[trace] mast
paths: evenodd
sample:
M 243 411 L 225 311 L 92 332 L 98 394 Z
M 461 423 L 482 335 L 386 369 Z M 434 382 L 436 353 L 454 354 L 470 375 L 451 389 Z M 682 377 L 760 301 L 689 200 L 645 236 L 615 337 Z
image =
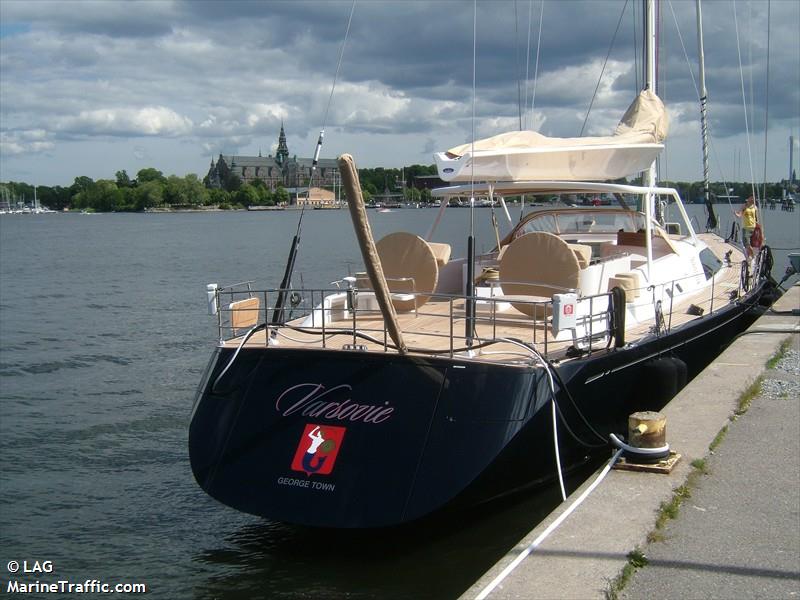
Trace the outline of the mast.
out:
M 474 325 L 476 309 L 474 274 L 475 268 L 474 210 L 475 206 L 474 187 L 475 182 L 474 173 L 474 159 L 472 163 L 470 206 L 469 236 L 467 242 L 467 253 L 465 298 L 465 341 L 468 348 L 472 346 L 475 329 Z M 477 36 L 477 0 L 473 0 L 473 45 L 472 100 L 472 149 L 471 154 L 474 158 L 475 140 L 475 116 L 476 94 L 476 58 Z
M 655 19 L 654 0 L 644 0 L 645 18 L 645 88 L 656 92 L 655 81 L 656 68 L 655 53 Z M 656 161 L 654 160 L 644 175 L 644 185 L 652 190 L 646 194 L 645 201 L 645 211 L 646 218 L 645 222 L 646 242 L 647 274 L 649 280 L 651 276 L 652 254 L 652 235 L 651 218 L 653 214 L 655 196 L 652 191 L 656 183 Z
M 706 231 L 717 229 L 717 220 L 710 197 L 709 180 L 708 130 L 707 119 L 707 92 L 705 78 L 704 53 L 701 0 L 696 0 L 697 33 L 698 43 L 700 91 L 701 129 L 702 141 L 703 163 L 704 203 L 707 211 L 707 216 Z

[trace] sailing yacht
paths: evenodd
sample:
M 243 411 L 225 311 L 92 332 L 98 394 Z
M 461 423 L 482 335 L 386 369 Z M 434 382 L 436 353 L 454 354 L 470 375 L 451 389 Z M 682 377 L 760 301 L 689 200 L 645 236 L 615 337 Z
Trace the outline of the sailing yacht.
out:
M 614 134 L 605 138 L 556 139 L 514 131 L 436 154 L 440 177 L 453 185 L 433 191 L 442 201 L 437 223 L 451 198 L 566 194 L 613 195 L 626 201 L 618 208 L 551 207 L 528 214 L 487 254 L 477 254 L 470 236 L 467 257 L 453 257 L 450 245 L 416 235 L 398 230 L 375 242 L 368 221 L 353 156 L 341 155 L 339 164 L 354 228 L 364 262 L 364 272 L 342 278 L 334 290 L 292 289 L 287 276 L 278 288 L 254 290 L 249 286 L 208 286 L 209 311 L 218 322 L 219 339 L 200 385 L 191 418 L 188 444 L 193 474 L 203 490 L 229 507 L 275 520 L 321 527 L 352 528 L 383 527 L 410 522 L 448 507 L 479 503 L 537 485 L 553 485 L 592 455 L 609 451 L 610 435 L 624 433 L 629 413 L 658 409 L 751 321 L 774 289 L 767 246 L 748 264 L 739 245 L 713 234 L 695 231 L 676 190 L 658 186 L 651 174 L 641 186 L 613 182 L 651 167 L 667 134 L 666 111 L 649 82 L 623 116 Z M 654 218 L 654 207 L 662 198 L 674 202 L 682 220 L 668 225 Z

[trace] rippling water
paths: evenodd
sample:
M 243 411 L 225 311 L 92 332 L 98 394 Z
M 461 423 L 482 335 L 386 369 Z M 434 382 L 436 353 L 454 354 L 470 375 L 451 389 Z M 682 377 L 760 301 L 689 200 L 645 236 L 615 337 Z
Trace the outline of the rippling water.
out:
M 19 575 L 19 582 L 98 579 L 108 582 L 142 582 L 154 597 L 230 598 L 315 596 L 324 597 L 456 597 L 547 513 L 557 500 L 551 495 L 528 496 L 454 517 L 444 516 L 401 529 L 378 532 L 337 532 L 292 527 L 237 513 L 211 500 L 194 483 L 187 455 L 187 427 L 194 393 L 215 339 L 214 322 L 206 315 L 205 283 L 229 284 L 254 278 L 278 283 L 298 215 L 289 211 L 280 213 L 17 215 L 0 217 L 0 539 L 2 572 L 9 560 L 52 560 L 54 573 Z M 310 211 L 305 215 L 298 273 L 306 286 L 321 286 L 361 264 L 345 211 Z M 376 238 L 400 228 L 424 235 L 435 213 L 429 209 L 370 214 Z M 798 247 L 800 213 L 764 212 L 769 243 L 777 247 Z M 463 252 L 468 211 L 449 210 L 437 239 L 454 241 L 454 255 Z M 493 241 L 486 211 L 478 211 L 477 248 L 488 249 Z M 777 252 L 775 274 L 783 272 L 786 251 Z M 699 215 L 702 207 L 688 207 Z

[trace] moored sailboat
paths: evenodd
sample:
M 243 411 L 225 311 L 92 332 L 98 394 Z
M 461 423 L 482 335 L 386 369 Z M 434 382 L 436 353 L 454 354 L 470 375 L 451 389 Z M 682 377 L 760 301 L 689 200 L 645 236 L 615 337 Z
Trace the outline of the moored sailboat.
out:
M 662 112 L 639 109 L 661 105 L 649 84 L 620 122 L 636 131 L 634 140 L 618 127 L 616 139 L 576 141 L 505 136 L 471 144 L 436 156 L 442 179 L 458 182 L 473 176 L 481 181 L 435 190 L 444 212 L 450 198 L 583 193 L 637 199 L 643 208 L 552 208 L 529 214 L 486 255 L 476 255 L 470 242 L 467 257 L 451 257 L 451 246 L 401 231 L 373 240 L 352 156 L 342 155 L 339 165 L 366 271 L 342 278 L 336 290 L 290 289 L 287 276 L 279 289 L 209 286 L 209 309 L 216 317 L 221 337 L 200 387 L 190 423 L 189 444 L 192 469 L 200 486 L 211 496 L 236 509 L 282 521 L 325 527 L 380 527 L 409 522 L 448 506 L 473 504 L 556 479 L 591 453 L 607 448 L 609 434 L 623 432 L 626 415 L 635 410 L 658 409 L 742 328 L 773 285 L 768 276 L 769 249 L 764 247 L 750 266 L 738 246 L 711 233 L 696 233 L 675 189 L 657 186 L 651 177 L 643 186 L 611 183 L 624 170 L 628 176 L 651 164 L 667 132 Z M 652 217 L 658 198 L 672 199 L 681 216 L 681 224 L 669 228 Z

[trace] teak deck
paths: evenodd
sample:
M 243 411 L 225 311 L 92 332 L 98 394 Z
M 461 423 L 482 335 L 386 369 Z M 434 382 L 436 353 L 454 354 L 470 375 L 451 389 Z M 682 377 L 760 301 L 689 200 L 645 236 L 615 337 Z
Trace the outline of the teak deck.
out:
M 549 319 L 535 321 L 512 307 L 492 315 L 491 308 L 476 312 L 474 346 L 491 339 L 497 342 L 482 349 L 475 349 L 469 357 L 473 360 L 507 363 L 530 362 L 533 355 L 523 347 L 502 339 L 515 339 L 532 345 L 541 353 L 551 358 L 563 357 L 572 340 L 556 341 L 550 331 Z M 322 348 L 380 352 L 396 352 L 386 331 L 383 319 L 378 311 L 357 311 L 344 318 L 310 329 L 301 327 L 302 318 L 277 328 L 278 347 L 316 349 Z M 445 353 L 466 353 L 464 298 L 450 300 L 431 299 L 416 311 L 398 312 L 397 316 L 404 343 L 412 355 L 416 350 Z M 713 288 L 713 299 L 710 287 L 680 298 L 672 307 L 664 301 L 663 310 L 665 326 L 672 328 L 707 315 L 732 303 L 730 292 L 739 289 L 742 252 L 714 235 L 698 234 L 718 257 L 733 249 L 730 262 L 723 263 Z M 633 342 L 652 332 L 654 321 L 650 321 L 626 328 L 626 342 Z M 263 347 L 267 344 L 266 332 L 260 329 L 247 341 L 244 347 Z M 691 304 L 704 310 L 700 317 L 686 312 Z M 223 342 L 228 348 L 240 345 L 241 336 Z M 607 340 L 595 341 L 593 348 L 606 347 Z M 354 323 L 356 331 L 374 339 L 353 335 Z M 639 301 L 650 292 L 645 287 Z

